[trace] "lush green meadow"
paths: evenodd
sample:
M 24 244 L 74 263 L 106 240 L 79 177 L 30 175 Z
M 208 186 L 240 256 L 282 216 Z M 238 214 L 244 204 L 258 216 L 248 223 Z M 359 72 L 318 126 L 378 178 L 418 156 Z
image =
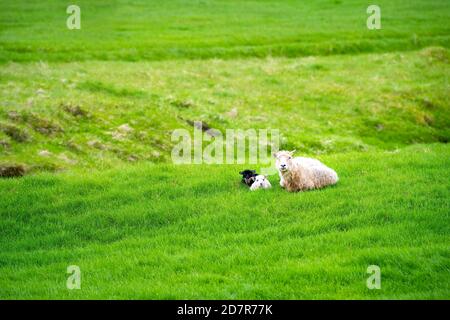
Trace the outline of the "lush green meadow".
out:
M 449 298 L 449 200 L 450 148 L 446 145 L 433 144 L 410 147 L 394 152 L 353 153 L 321 157 L 341 174 L 341 182 L 337 186 L 319 191 L 297 194 L 287 193 L 278 187 L 262 192 L 249 192 L 236 177 L 239 166 L 205 166 L 141 165 L 103 172 L 74 171 L 57 175 L 47 173 L 12 181 L 0 181 L 1 195 L 1 298 L 175 298 L 179 299 L 232 298 L 246 299 L 357 298 Z M 78 265 L 82 273 L 82 290 L 66 290 L 67 265 Z M 380 266 L 382 274 L 382 290 L 370 290 L 366 288 L 367 267 L 372 264 Z M 278 178 L 271 177 L 272 182 L 276 187 Z
M 0 299 L 34 298 L 43 299 L 123 298 L 162 299 L 337 299 L 450 299 L 450 146 L 450 24 L 449 1 L 377 1 L 382 11 L 382 30 L 367 30 L 366 1 L 205 1 L 79 1 L 82 17 L 81 30 L 66 29 L 66 3 L 58 1 L 0 1 Z M 337 171 L 341 179 L 337 185 L 320 191 L 292 194 L 280 189 L 277 175 L 269 176 L 273 189 L 254 193 L 241 184 L 238 171 L 260 165 L 172 165 L 172 130 L 183 128 L 192 132 L 195 119 L 217 129 L 280 129 L 281 147 L 322 160 Z M 66 267 L 78 264 L 82 273 L 82 290 L 66 289 Z M 368 265 L 381 266 L 382 290 L 369 290 L 366 285 Z M 24 177 L 5 178 L 10 167 Z
M 271 128 L 280 130 L 283 148 L 294 149 L 309 155 L 355 151 L 390 150 L 416 143 L 448 142 L 450 137 L 449 88 L 450 55 L 448 49 L 436 47 L 405 53 L 369 54 L 322 57 L 215 60 L 143 62 L 94 62 L 5 64 L 0 71 L 1 78 L 0 87 L 4 105 L 0 113 L 0 140 L 5 142 L 3 161 L 24 164 L 31 173 L 43 169 L 55 171 L 77 167 L 107 169 L 118 164 L 140 161 L 169 162 L 172 148 L 171 132 L 179 127 L 193 131 L 190 121 L 199 120 L 222 131 L 226 129 Z M 126 123 L 132 131 L 121 130 Z M 42 157 L 41 151 L 51 152 Z

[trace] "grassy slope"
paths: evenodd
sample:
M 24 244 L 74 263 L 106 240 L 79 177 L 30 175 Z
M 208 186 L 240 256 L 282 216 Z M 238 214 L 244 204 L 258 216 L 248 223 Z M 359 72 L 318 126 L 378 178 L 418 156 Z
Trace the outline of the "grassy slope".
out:
M 433 45 L 449 47 L 449 28 L 450 8 L 446 0 L 394 0 L 380 0 L 376 3 L 382 8 L 382 31 L 369 31 L 366 26 L 368 1 L 352 0 L 278 1 L 274 0 L 256 1 L 227 0 L 217 1 L 204 0 L 194 1 L 173 0 L 169 1 L 127 0 L 110 1 L 106 0 L 94 1 L 81 0 L 76 2 L 81 7 L 82 27 L 81 31 L 71 31 L 66 28 L 66 2 L 54 0 L 36 1 L 19 0 L 15 1 L 2 0 L 0 14 L 0 61 L 37 61 L 117 60 L 147 60 L 181 58 L 205 58 L 214 57 L 229 58 L 247 56 L 293 56 L 401 50 L 415 49 Z
M 446 142 L 450 139 L 449 84 L 450 59 L 448 49 L 432 48 L 417 52 L 324 57 L 251 59 L 227 61 L 171 61 L 142 63 L 108 62 L 7 64 L 1 70 L 0 90 L 4 107 L 0 111 L 0 126 L 14 126 L 30 135 L 28 142 L 16 141 L 0 130 L 0 139 L 10 146 L 0 150 L 3 154 L 1 162 L 24 163 L 31 169 L 36 168 L 109 167 L 135 159 L 159 162 L 170 160 L 171 141 L 170 134 L 174 128 L 192 129 L 185 120 L 201 120 L 223 131 L 228 128 L 278 128 L 284 137 L 282 147 L 296 149 L 303 153 L 315 154 L 382 149 L 393 149 L 414 143 Z M 126 122 L 136 130 L 119 141 L 112 136 L 118 127 Z M 67 106 L 80 106 L 88 115 L 84 117 L 75 117 L 63 109 Z M 53 126 L 64 131 L 42 133 L 38 131 Z M 49 157 L 38 156 L 40 150 L 49 150 L 54 154 Z M 228 114 L 234 107 L 239 114 L 234 118 Z
M 0 235 L 0 298 L 314 298 L 448 298 L 450 291 L 448 279 L 450 257 L 449 244 L 449 202 L 450 146 L 435 144 L 410 147 L 397 152 L 354 153 L 323 157 L 322 160 L 336 168 L 341 177 L 340 185 L 325 190 L 296 194 L 287 193 L 281 190 L 275 177 L 271 178 L 274 188 L 265 192 L 252 193 L 239 183 L 236 166 L 198 166 L 142 165 L 104 173 L 73 172 L 59 175 L 43 174 L 12 181 L 0 181 Z M 75 292 L 65 289 L 66 267 L 72 264 L 79 265 L 82 271 L 82 291 Z M 380 265 L 382 272 L 382 290 L 370 291 L 365 287 L 366 269 L 369 264 Z

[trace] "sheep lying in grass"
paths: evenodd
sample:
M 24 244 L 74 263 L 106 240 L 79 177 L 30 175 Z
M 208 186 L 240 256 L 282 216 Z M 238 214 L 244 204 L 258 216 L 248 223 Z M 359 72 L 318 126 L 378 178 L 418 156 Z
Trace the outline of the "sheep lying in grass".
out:
M 326 186 L 336 184 L 338 180 L 338 177 L 336 172 L 319 161 L 311 158 L 298 157 L 292 158 L 294 151 L 280 151 L 274 154 L 276 161 L 276 166 L 279 172 L 280 180 L 280 185 L 288 191 L 293 192 L 322 188 Z
M 266 176 L 262 175 L 257 175 L 255 178 L 255 182 L 251 185 L 250 190 L 253 191 L 259 189 L 267 189 L 271 188 L 271 185 Z

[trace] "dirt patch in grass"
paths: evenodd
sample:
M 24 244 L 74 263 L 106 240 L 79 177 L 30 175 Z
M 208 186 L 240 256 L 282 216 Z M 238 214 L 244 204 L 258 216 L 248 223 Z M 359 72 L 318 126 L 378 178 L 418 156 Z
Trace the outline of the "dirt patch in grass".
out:
M 24 121 L 29 123 L 34 130 L 42 134 L 47 135 L 53 135 L 57 133 L 62 132 L 64 131 L 62 127 L 48 119 L 42 118 L 34 114 L 31 114 L 24 117 Z
M 214 137 L 219 135 L 218 134 L 217 131 L 204 121 L 194 121 L 187 119 L 183 119 L 185 122 L 197 129 L 201 130 L 209 135 Z
M 9 119 L 16 122 L 31 126 L 32 129 L 42 134 L 47 135 L 52 135 L 64 131 L 62 127 L 54 122 L 50 120 L 44 118 L 36 114 L 32 113 L 28 114 L 29 113 L 19 113 L 15 111 L 10 111 L 8 114 Z
M 7 178 L 22 177 L 26 172 L 26 171 L 23 165 L 0 165 L 0 178 Z
M 90 147 L 101 150 L 105 150 L 109 148 L 104 144 L 98 140 L 91 140 L 87 142 L 87 145 Z
M 66 147 L 72 151 L 77 152 L 81 152 L 82 150 L 81 146 L 79 144 L 72 140 L 68 140 L 70 141 L 67 141 L 65 145 L 66 145 Z
M 63 109 L 63 110 L 72 115 L 75 117 L 79 117 L 84 118 L 89 117 L 89 113 L 85 110 L 80 107 L 81 106 L 75 105 L 65 104 L 61 104 L 61 106 Z
M 9 119 L 13 121 L 17 121 L 16 122 L 21 120 L 22 118 L 21 114 L 15 111 L 9 111 L 7 114 Z
M 3 140 L 0 140 L 0 147 L 6 149 L 7 149 L 11 146 L 10 145 L 7 141 Z
M 4 132 L 7 135 L 12 139 L 18 142 L 27 142 L 31 140 L 30 136 L 25 130 L 10 124 L 0 124 L 0 131 Z
M 179 109 L 186 109 L 190 108 L 194 106 L 193 102 L 189 100 L 182 100 L 184 101 L 177 100 L 173 100 L 169 103 L 173 106 Z

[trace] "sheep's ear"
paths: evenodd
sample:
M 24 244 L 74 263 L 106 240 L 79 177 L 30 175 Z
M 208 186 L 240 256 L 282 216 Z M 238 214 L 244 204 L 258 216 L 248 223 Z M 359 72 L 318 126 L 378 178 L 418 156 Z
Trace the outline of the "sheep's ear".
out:
M 252 173 L 256 173 L 256 171 L 255 170 L 251 170 Z
M 264 178 L 267 179 L 268 179 L 268 175 L 264 175 Z
M 291 151 L 289 153 L 291 156 L 295 154 L 294 153 L 297 151 L 295 150 Z
M 274 158 L 277 158 L 278 157 L 278 153 L 280 152 L 275 152 L 272 154 Z
M 243 172 L 242 170 L 241 172 L 238 173 L 242 175 L 243 173 Z

